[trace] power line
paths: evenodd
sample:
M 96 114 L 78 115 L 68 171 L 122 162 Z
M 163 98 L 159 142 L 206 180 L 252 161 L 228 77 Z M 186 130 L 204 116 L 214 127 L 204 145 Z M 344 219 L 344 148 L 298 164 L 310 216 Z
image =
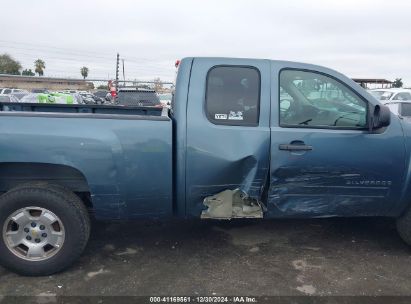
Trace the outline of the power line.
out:
M 91 59 L 89 58 L 86 59 L 79 56 L 60 56 L 56 57 L 50 55 L 42 56 L 42 57 L 47 59 L 49 62 L 50 60 L 61 61 L 82 62 L 93 63 L 101 65 L 105 65 L 112 64 L 111 62 L 112 58 L 103 59 L 99 59 L 95 57 L 91 56 Z M 150 71 L 162 71 L 173 67 L 165 63 L 156 62 L 158 63 L 150 63 L 150 65 L 145 64 L 140 62 L 135 61 L 126 59 L 130 64 L 138 66 L 140 69 Z M 37 57 L 37 54 L 33 54 L 25 52 L 19 50 L 12 53 L 22 55 L 29 57 Z M 32 49 L 27 49 L 19 48 L 21 49 L 30 51 Z M 27 60 L 32 60 L 32 58 L 27 58 Z
M 14 50 L 10 53 L 23 57 L 22 60 L 26 63 L 33 60 L 37 57 L 39 52 L 47 52 L 48 54 L 42 55 L 40 56 L 49 63 L 47 67 L 47 74 L 51 74 L 62 73 L 62 75 L 71 75 L 75 74 L 73 68 L 72 61 L 80 64 L 92 64 L 91 69 L 95 75 L 105 75 L 112 72 L 115 58 L 110 56 L 100 55 L 104 52 L 99 53 L 81 50 L 75 51 L 72 49 L 68 49 L 50 46 L 32 44 L 28 43 L 0 40 L 0 42 L 7 42 L 5 43 L 0 43 L 1 48 Z M 135 70 L 141 73 L 166 77 L 172 71 L 174 67 L 166 61 L 155 61 L 151 59 L 138 58 L 125 56 L 127 60 L 129 71 Z M 60 66 L 68 66 L 67 69 L 54 68 L 52 64 Z M 144 60 L 150 62 L 149 64 L 143 64 Z M 21 45 L 26 45 L 31 47 L 24 47 Z M 26 67 L 28 64 L 22 64 Z M 18 44 L 16 45 L 11 45 L 9 44 Z
M 0 40 L 1 43 L 0 46 L 5 46 L 10 48 L 23 49 L 28 50 L 26 49 L 37 50 L 45 50 L 50 51 L 50 49 L 54 49 L 61 53 L 70 54 L 77 56 L 88 57 L 107 59 L 112 59 L 111 54 L 104 52 L 95 52 L 78 49 L 64 48 L 52 46 L 41 44 L 36 44 L 21 42 L 12 41 L 4 40 Z M 125 58 L 137 61 L 156 62 L 161 61 L 158 59 L 138 58 L 131 56 L 125 56 Z M 31 48 L 23 47 L 9 46 L 2 44 L 4 43 L 26 45 L 31 46 Z
M 112 63 L 105 60 L 104 61 L 98 60 L 83 60 L 74 58 L 64 57 L 59 57 L 47 56 L 42 58 L 46 59 L 48 62 L 53 61 L 59 62 L 63 61 L 72 62 L 76 62 L 78 63 L 86 61 L 86 63 L 93 63 L 97 64 L 101 66 L 108 66 L 112 67 Z M 173 68 L 171 67 L 163 67 L 150 65 L 150 66 L 130 60 L 126 60 L 132 65 L 130 66 L 135 66 L 137 70 L 137 68 L 142 71 L 157 72 L 164 72 Z M 14 53 L 16 54 L 20 54 L 26 56 L 35 57 L 31 54 L 24 52 L 18 51 Z M 103 67 L 99 67 L 103 69 L 105 68 Z M 30 60 L 32 59 L 28 59 L 26 60 Z

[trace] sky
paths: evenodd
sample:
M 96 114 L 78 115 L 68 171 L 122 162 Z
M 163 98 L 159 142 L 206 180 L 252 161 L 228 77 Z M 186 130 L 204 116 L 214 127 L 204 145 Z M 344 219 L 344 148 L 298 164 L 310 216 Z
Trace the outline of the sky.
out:
M 86 66 L 90 69 L 89 78 L 114 78 L 116 53 L 124 60 L 126 79 L 148 80 L 158 76 L 163 80 L 172 80 L 174 76 L 174 62 L 178 59 L 191 56 L 246 57 L 297 61 L 327 66 L 352 77 L 402 79 L 406 85 L 411 86 L 411 1 L 403 0 L 285 0 L 281 1 L 247 0 L 168 1 L 152 0 L 147 1 L 63 0 L 20 0 L 16 1 L 3 1 L 0 22 L 0 53 L 8 53 L 21 62 L 23 68 L 33 68 L 33 61 L 41 57 L 46 63 L 45 76 L 80 77 L 80 67 Z

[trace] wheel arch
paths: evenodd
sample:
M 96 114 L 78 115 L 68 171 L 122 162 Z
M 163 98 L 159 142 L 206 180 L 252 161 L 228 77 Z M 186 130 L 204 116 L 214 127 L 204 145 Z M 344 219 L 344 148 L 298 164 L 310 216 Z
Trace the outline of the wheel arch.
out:
M 71 166 L 59 164 L 30 162 L 2 162 L 0 165 L 0 193 L 4 193 L 11 189 L 24 184 L 35 182 L 43 182 L 53 184 L 60 185 L 76 193 L 83 201 L 88 208 L 92 208 L 93 206 L 90 196 L 90 188 L 87 180 L 84 174 L 79 170 Z

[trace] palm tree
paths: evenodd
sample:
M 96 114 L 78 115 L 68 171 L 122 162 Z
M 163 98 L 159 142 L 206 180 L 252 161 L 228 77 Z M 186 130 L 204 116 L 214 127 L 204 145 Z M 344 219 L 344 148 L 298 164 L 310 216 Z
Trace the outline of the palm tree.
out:
M 38 73 L 39 76 L 43 76 L 44 72 L 45 67 L 46 69 L 45 62 L 43 61 L 44 60 L 38 59 L 34 62 L 35 68 L 35 73 Z
M 89 71 L 90 70 L 86 67 L 84 66 L 80 69 L 81 75 L 82 75 L 84 80 L 87 78 Z
M 392 87 L 395 88 L 401 88 L 403 85 L 402 78 L 396 78 L 394 82 L 392 83 Z

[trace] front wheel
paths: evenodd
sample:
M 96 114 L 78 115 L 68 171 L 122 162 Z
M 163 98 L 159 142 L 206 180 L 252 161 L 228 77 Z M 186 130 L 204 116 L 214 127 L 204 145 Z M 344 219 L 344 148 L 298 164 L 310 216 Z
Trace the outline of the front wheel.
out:
M 397 219 L 397 229 L 400 236 L 407 244 L 411 246 L 411 208 L 409 208 L 401 217 Z
M 87 211 L 83 203 L 78 196 L 63 187 L 55 185 L 34 183 L 15 188 L 0 196 L 0 227 L 2 231 L 0 243 L 0 264 L 9 269 L 20 274 L 32 276 L 37 275 L 49 275 L 67 268 L 81 255 L 87 243 L 90 231 L 90 223 Z

